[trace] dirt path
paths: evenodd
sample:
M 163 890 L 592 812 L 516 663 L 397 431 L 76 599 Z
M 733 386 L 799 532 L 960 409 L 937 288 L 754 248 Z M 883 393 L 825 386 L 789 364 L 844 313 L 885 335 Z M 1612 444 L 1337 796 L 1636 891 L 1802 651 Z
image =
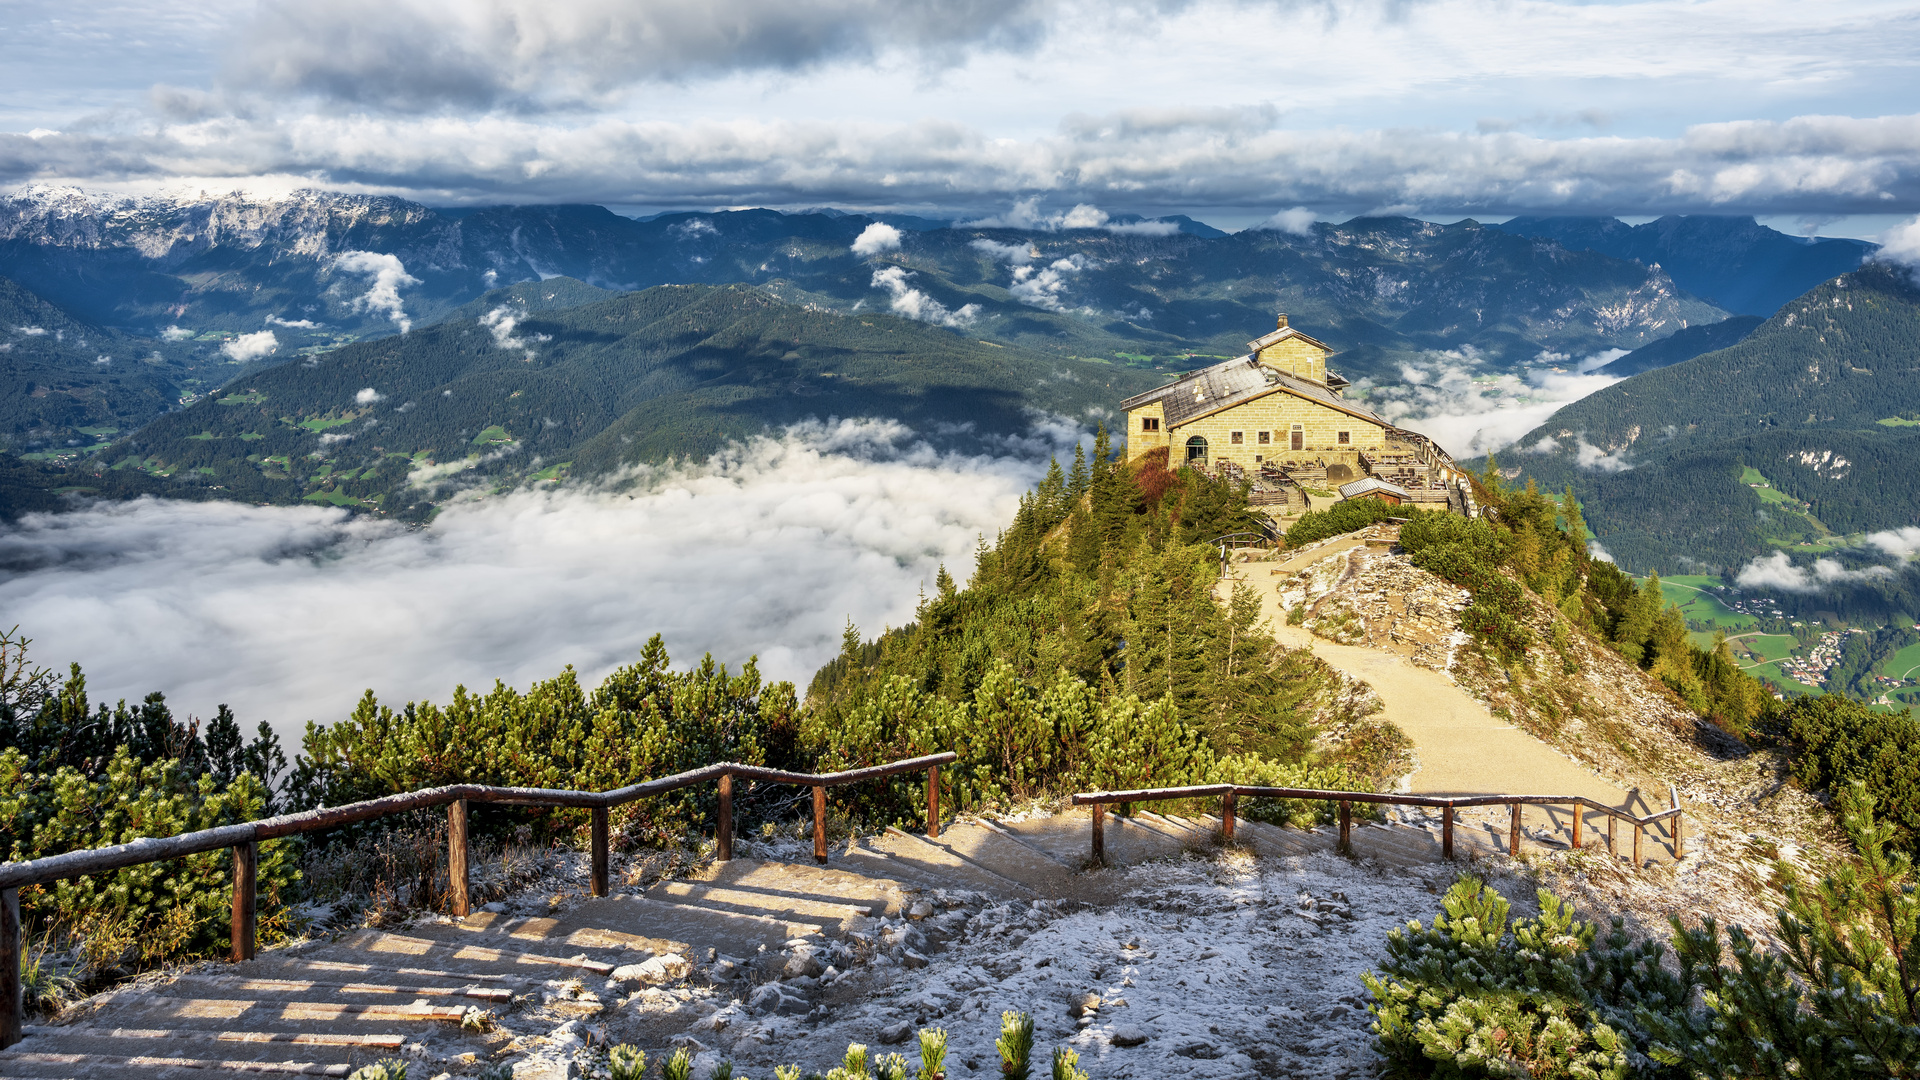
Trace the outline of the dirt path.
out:
M 1628 793 L 1592 773 L 1546 743 L 1495 716 L 1444 673 L 1412 665 L 1393 654 L 1370 648 L 1335 644 L 1296 626 L 1288 626 L 1279 605 L 1278 584 L 1303 566 L 1361 545 L 1361 541 L 1338 541 L 1277 564 L 1280 574 L 1267 573 L 1277 565 L 1271 562 L 1236 565 L 1237 578 L 1251 583 L 1261 595 L 1263 614 L 1279 641 L 1292 648 L 1307 647 L 1335 668 L 1374 687 L 1385 704 L 1385 717 L 1413 739 L 1418 765 L 1408 789 L 1417 794 L 1495 794 L 1582 795 L 1617 806 L 1628 803 Z

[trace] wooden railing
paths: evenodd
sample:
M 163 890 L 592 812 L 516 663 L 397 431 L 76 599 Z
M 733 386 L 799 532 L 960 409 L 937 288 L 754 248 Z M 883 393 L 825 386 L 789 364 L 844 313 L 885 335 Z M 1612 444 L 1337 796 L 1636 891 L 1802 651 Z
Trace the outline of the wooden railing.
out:
M 1092 807 L 1092 853 L 1096 862 L 1104 862 L 1104 816 L 1106 807 L 1112 804 L 1220 797 L 1223 833 L 1230 841 L 1235 833 L 1236 802 L 1240 796 L 1337 802 L 1341 852 L 1351 853 L 1351 809 L 1354 802 L 1438 808 L 1443 810 L 1442 856 L 1453 859 L 1455 812 L 1458 808 L 1505 805 L 1511 806 L 1508 846 L 1510 855 L 1519 854 L 1523 806 L 1576 806 L 1571 818 L 1571 846 L 1578 850 L 1582 845 L 1583 809 L 1606 814 L 1608 851 L 1617 856 L 1615 825 L 1621 821 L 1633 826 L 1632 861 L 1637 868 L 1642 865 L 1642 841 L 1646 828 L 1670 820 L 1670 845 L 1675 859 L 1683 857 L 1682 812 L 1676 789 L 1669 785 L 1670 809 L 1643 816 L 1581 796 L 1523 796 L 1501 795 L 1447 797 L 1221 784 L 1074 794 L 1073 805 Z
M 0 864 L 0 1049 L 20 1041 L 24 1013 L 21 981 L 22 939 L 18 892 L 20 887 L 99 873 L 226 848 L 233 849 L 232 959 L 251 959 L 256 949 L 256 868 L 259 842 L 445 805 L 448 809 L 448 863 L 451 914 L 460 917 L 469 914 L 469 802 L 590 809 L 591 891 L 597 897 L 608 893 L 608 809 L 619 805 L 708 782 L 718 782 L 717 861 L 731 860 L 733 780 L 737 779 L 812 787 L 814 858 L 827 863 L 825 788 L 925 770 L 929 835 L 939 836 L 939 766 L 957 760 L 949 751 L 836 774 L 805 774 L 732 763 L 721 763 L 605 792 L 470 785 L 454 785 L 399 794 L 367 801 L 22 862 Z

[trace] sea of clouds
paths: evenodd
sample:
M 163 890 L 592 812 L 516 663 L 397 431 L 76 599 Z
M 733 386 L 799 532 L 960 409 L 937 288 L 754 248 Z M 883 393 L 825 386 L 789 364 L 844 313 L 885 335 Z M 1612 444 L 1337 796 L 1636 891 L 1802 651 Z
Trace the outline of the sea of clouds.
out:
M 1627 352 L 1616 348 L 1578 359 L 1555 352 L 1540 352 L 1533 364 L 1517 372 L 1498 369 L 1471 346 L 1431 353 L 1400 365 L 1398 382 L 1360 379 L 1349 396 L 1364 396 L 1366 403 L 1394 423 L 1427 435 L 1459 460 L 1501 451 L 1546 421 L 1556 410 L 1621 380 L 1615 377 L 1594 372 Z
M 809 424 L 733 447 L 703 465 L 658 468 L 630 475 L 631 487 L 551 487 L 452 503 L 425 529 L 349 517 L 340 510 L 152 500 L 102 504 L 75 513 L 30 516 L 0 535 L 0 608 L 33 639 L 32 656 L 43 665 L 83 664 L 95 702 L 164 691 L 178 712 L 209 716 L 219 703 L 230 703 L 246 726 L 265 719 L 293 746 L 307 721 L 341 720 L 367 687 L 388 702 L 447 697 L 457 682 L 484 689 L 496 678 L 520 687 L 573 665 L 591 682 L 636 657 L 651 634 L 662 633 L 678 665 L 709 653 L 734 667 L 756 653 L 764 674 L 801 683 L 836 652 L 849 617 L 869 636 L 909 621 L 942 562 L 964 581 L 978 536 L 991 537 L 1011 519 L 1019 497 L 1044 471 L 1050 432 L 1041 431 L 1022 453 L 994 456 L 935 451 L 896 423 Z

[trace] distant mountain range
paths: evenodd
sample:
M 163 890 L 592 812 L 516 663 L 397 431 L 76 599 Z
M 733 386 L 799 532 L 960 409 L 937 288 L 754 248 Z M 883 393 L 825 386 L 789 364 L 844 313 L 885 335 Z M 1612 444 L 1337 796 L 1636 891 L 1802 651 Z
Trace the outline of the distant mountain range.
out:
M 303 501 L 362 507 L 416 520 L 431 513 L 441 479 L 464 486 L 611 473 L 634 463 L 705 457 L 728 442 L 812 419 L 879 417 L 900 420 L 928 439 L 973 450 L 999 446 L 1051 415 L 1090 427 L 1116 401 L 1160 382 L 1155 373 L 985 343 L 904 318 L 879 314 L 847 316 L 785 303 L 749 286 L 662 286 L 638 292 L 607 293 L 564 278 L 500 289 L 429 328 L 341 348 L 322 357 L 259 371 L 91 455 L 68 471 L 66 485 L 111 495 L 144 492 L 289 504 Z
M 1792 237 L 1760 225 L 1751 218 L 1704 216 L 1668 216 L 1635 227 L 1607 217 L 1517 217 L 1495 227 L 1516 234 L 1553 240 L 1569 251 L 1592 251 L 1650 266 L 1658 265 L 1682 288 L 1730 312 L 1764 318 L 1819 283 L 1857 268 L 1878 246 L 1864 241 L 1838 238 L 1811 239 Z
M 1555 489 L 1572 482 L 1587 503 L 1588 516 L 1603 547 L 1633 569 L 1733 568 L 1751 557 L 1840 534 L 1920 525 L 1920 291 L 1907 269 L 1874 263 L 1814 287 L 1732 346 L 1627 379 L 1567 406 L 1497 459 Z
M 449 462 L 483 430 L 501 427 L 516 450 L 482 453 L 490 462 L 571 461 L 578 470 L 710 451 L 722 439 L 807 415 L 911 417 L 1002 433 L 1032 409 L 1077 414 L 1199 363 L 1236 354 L 1281 311 L 1342 350 L 1334 364 L 1347 377 L 1398 382 L 1401 362 L 1452 349 L 1489 373 L 1522 370 L 1548 351 L 1577 356 L 1630 348 L 1615 370 L 1649 368 L 1726 345 L 1750 325 L 1695 294 L 1712 287 L 1741 305 L 1830 265 L 1857 266 L 1867 244 L 1799 241 L 1740 218 L 1677 218 L 1635 227 L 1607 219 L 1519 219 L 1499 227 L 1384 217 L 1228 234 L 1189 219 L 1116 217 L 1082 228 L 1031 229 L 835 211 L 674 213 L 633 220 L 590 205 L 438 210 L 398 199 L 307 191 L 276 199 L 241 196 L 131 198 L 36 186 L 0 198 L 0 331 L 0 362 L 13 378 L 0 403 L 0 442 L 30 458 L 96 470 L 99 448 L 113 443 L 119 479 L 95 477 L 80 487 L 244 489 L 265 500 L 310 497 L 308 487 L 256 488 L 272 469 L 221 473 L 235 461 L 289 456 L 295 447 L 213 447 L 225 438 L 279 438 L 272 424 L 227 432 L 205 416 L 241 417 L 234 392 L 180 414 L 181 406 L 224 385 L 268 394 L 274 424 L 347 423 L 340 392 L 411 395 L 419 414 L 382 419 L 409 453 Z M 744 308 L 670 341 L 663 329 L 609 334 L 582 321 L 599 304 L 659 304 L 659 285 L 713 285 Z M 518 410 L 493 413 L 423 398 L 471 379 L 513 381 Z M 420 358 L 439 383 L 380 386 L 382 357 Z M 1084 399 L 1051 382 L 1060 371 L 1114 393 Z M 896 347 L 846 345 L 867 322 L 884 327 Z M 845 350 L 855 382 L 806 366 Z M 900 368 L 901 347 L 935 360 L 924 372 Z M 526 362 L 487 341 L 536 341 Z

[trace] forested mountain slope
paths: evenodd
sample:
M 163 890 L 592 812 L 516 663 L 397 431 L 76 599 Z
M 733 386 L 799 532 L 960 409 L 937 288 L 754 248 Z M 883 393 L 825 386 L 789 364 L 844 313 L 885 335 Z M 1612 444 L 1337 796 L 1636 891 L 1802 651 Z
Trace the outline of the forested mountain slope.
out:
M 1739 342 L 1765 321 L 1759 316 L 1740 315 L 1715 323 L 1700 324 L 1684 328 L 1667 337 L 1641 347 L 1597 369 L 1597 374 L 1626 377 L 1679 363 L 1705 353 L 1729 347 Z
M 1726 313 L 1687 294 L 1657 268 L 1463 222 L 1445 226 L 1399 217 L 1315 224 L 1301 232 L 1255 229 L 1229 235 L 1180 218 L 1147 223 L 1116 218 L 1091 228 L 1004 227 L 825 211 L 785 214 L 769 210 L 670 214 L 634 221 L 597 206 L 525 206 L 440 211 L 394 198 L 304 191 L 282 198 L 192 195 L 137 199 L 35 186 L 0 198 L 0 271 L 95 322 L 153 333 L 174 324 L 197 333 L 274 333 L 282 357 L 434 322 L 497 286 L 567 276 L 622 292 L 663 284 L 753 283 L 790 299 L 844 312 L 886 310 L 963 327 L 973 336 L 1065 355 L 1189 367 L 1183 354 L 1235 355 L 1283 309 L 1343 343 L 1342 373 L 1390 375 L 1397 357 L 1469 344 L 1496 366 L 1526 364 L 1545 348 L 1574 355 L 1643 345 L 1687 325 L 1722 320 Z M 898 234 L 854 252 L 853 242 L 878 221 Z
M 1037 416 L 1055 414 L 1090 425 L 1111 403 L 1155 384 L 1157 376 L 1125 367 L 1049 357 L 887 315 L 846 316 L 785 304 L 752 287 L 665 286 L 560 309 L 530 311 L 536 302 L 580 286 L 550 280 L 498 291 L 439 324 L 259 372 L 95 455 L 75 482 L 109 489 L 130 472 L 163 477 L 175 495 L 281 503 L 311 500 L 425 514 L 430 496 L 408 479 L 438 473 L 506 482 L 532 474 L 603 473 L 636 462 L 705 456 L 727 442 L 811 418 L 889 417 L 956 445 L 1028 431 Z
M 1904 268 L 1872 264 L 1810 290 L 1736 345 L 1668 367 L 1637 375 L 1560 410 L 1501 459 L 1555 488 L 1572 482 L 1589 495 L 1588 514 L 1603 545 L 1630 566 L 1672 569 L 1688 560 L 1715 567 L 1733 566 L 1780 543 L 1812 539 L 1826 534 L 1901 527 L 1920 521 L 1920 336 L 1920 290 Z

